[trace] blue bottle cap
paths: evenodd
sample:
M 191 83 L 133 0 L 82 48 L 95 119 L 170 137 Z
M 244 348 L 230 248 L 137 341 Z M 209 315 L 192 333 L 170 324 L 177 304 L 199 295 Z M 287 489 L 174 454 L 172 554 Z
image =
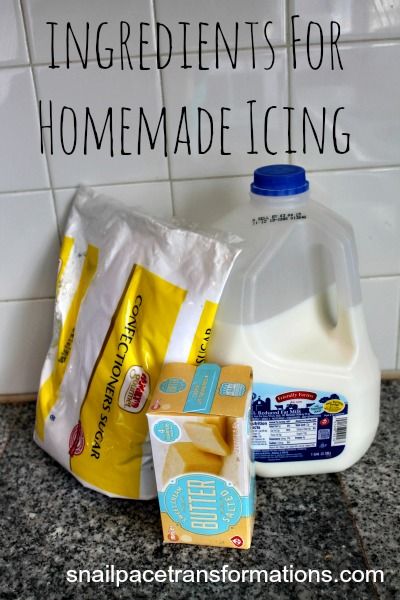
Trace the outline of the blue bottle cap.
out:
M 251 185 L 251 192 L 255 194 L 266 196 L 284 196 L 300 194 L 309 189 L 309 183 L 306 179 L 306 174 L 304 169 L 300 166 L 281 164 L 259 167 L 254 172 L 254 179 Z

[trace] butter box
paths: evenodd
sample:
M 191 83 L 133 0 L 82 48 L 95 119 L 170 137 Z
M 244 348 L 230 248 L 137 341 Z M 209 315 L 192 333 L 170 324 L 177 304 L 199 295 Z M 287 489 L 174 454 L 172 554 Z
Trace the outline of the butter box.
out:
M 171 363 L 164 366 L 153 395 L 150 408 L 147 413 L 162 522 L 164 541 L 168 543 L 184 543 L 248 549 L 251 543 L 254 522 L 255 500 L 255 471 L 251 448 L 251 419 L 252 369 L 245 366 L 220 366 L 205 363 L 197 367 L 184 363 Z

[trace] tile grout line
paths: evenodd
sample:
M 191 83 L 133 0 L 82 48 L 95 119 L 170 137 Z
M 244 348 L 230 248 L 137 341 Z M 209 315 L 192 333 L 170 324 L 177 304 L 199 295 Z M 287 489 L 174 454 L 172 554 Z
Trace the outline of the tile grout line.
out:
M 39 297 L 25 298 L 21 298 L 1 299 L 0 301 L 0 305 L 10 303 L 34 302 L 54 301 L 55 297 L 53 296 L 49 296 L 51 297 Z
M 43 187 L 39 188 L 17 189 L 6 190 L 0 191 L 0 196 L 3 195 L 11 194 L 15 195 L 20 194 L 30 194 L 51 191 L 51 187 Z
M 32 65 L 30 44 L 27 23 L 27 18 L 24 11 L 22 0 L 19 0 L 19 4 L 23 23 L 25 40 L 28 54 L 35 96 L 35 113 L 38 109 L 38 98 L 39 100 L 38 88 L 34 66 Z M 52 198 L 53 214 L 55 220 L 57 236 L 59 245 L 60 246 L 62 237 L 61 234 L 57 214 L 56 205 L 53 182 L 51 172 L 46 142 L 44 144 L 44 155 L 46 163 L 47 172 L 50 188 Z
M 285 30 L 286 54 L 287 82 L 288 88 L 287 92 L 288 102 L 288 107 L 292 107 L 293 91 L 293 84 L 291 64 L 291 60 L 290 56 L 291 48 L 289 32 L 289 22 L 290 4 L 290 0 L 285 0 L 284 10 L 285 12 Z M 288 163 L 293 165 L 293 155 L 288 153 Z
M 400 37 L 388 37 L 384 38 L 373 38 L 345 39 L 340 41 L 340 45 L 345 46 L 352 45 L 379 44 L 377 43 L 386 44 L 400 43 Z M 28 67 L 49 67 L 49 62 L 33 61 L 29 55 L 29 62 L 23 63 L 18 63 L 11 65 L 0 65 L 0 69 L 8 69 Z M 283 43 L 279 42 L 273 45 L 275 50 L 284 49 L 288 47 L 288 43 Z M 157 52 L 153 52 L 148 54 L 144 54 L 142 58 L 153 58 L 157 57 Z M 215 48 L 201 51 L 203 55 L 210 54 L 217 52 Z M 198 54 L 198 49 L 192 50 L 188 49 L 185 53 L 189 56 Z M 245 46 L 243 47 L 238 47 L 238 52 L 252 50 L 252 46 Z M 81 59 L 70 59 L 70 65 L 81 64 Z M 132 59 L 139 59 L 141 54 L 131 53 L 127 55 Z M 23 15 L 24 20 L 25 38 L 27 39 L 28 53 L 30 55 L 28 43 L 28 37 L 25 22 L 24 13 Z M 179 51 L 172 51 L 170 56 L 183 56 L 183 52 Z M 296 48 L 307 48 L 307 43 L 298 43 Z M 254 45 L 254 50 L 265 50 L 265 46 Z M 88 64 L 97 62 L 97 58 L 88 58 Z M 314 47 L 319 46 L 319 42 L 310 42 L 310 47 Z M 57 65 L 65 65 L 67 60 L 57 61 Z M 122 56 L 117 53 L 113 55 L 115 59 L 120 59 Z M 330 42 L 323 43 L 324 48 L 330 47 Z M 169 54 L 160 52 L 158 56 L 164 57 Z M 111 71 L 115 67 L 110 67 Z M 22 4 L 21 11 L 23 13 Z
M 170 181 L 175 182 L 206 181 L 216 179 L 227 179 L 245 177 L 251 177 L 251 172 L 224 175 L 202 176 L 198 176 L 156 179 L 120 181 L 109 183 L 89 183 L 85 185 L 95 188 L 142 184 L 166 183 Z M 307 174 L 318 174 L 346 172 L 356 172 L 371 171 L 375 172 L 388 171 L 396 171 L 400 169 L 400 162 L 399 164 L 383 165 L 348 167 L 336 167 L 320 169 L 307 169 Z M 62 186 L 47 187 L 20 189 L 13 189 L 0 191 L 0 195 L 13 194 L 26 194 L 46 191 L 75 190 L 78 186 L 67 185 Z
M 399 304 L 398 309 L 397 330 L 397 350 L 396 357 L 395 370 L 399 370 L 400 372 L 400 301 Z M 400 284 L 399 282 L 399 286 L 400 288 Z
M 141 180 L 121 182 L 107 183 L 89 183 L 83 185 L 94 188 L 119 186 L 130 185 L 143 184 L 164 183 L 169 181 L 169 179 L 150 179 L 146 180 Z M 0 191 L 0 195 L 13 194 L 24 194 L 55 190 L 53 191 L 77 190 L 78 185 L 55 186 L 54 188 L 50 187 L 40 188 L 35 188 L 19 190 L 10 190 Z
M 310 173 L 324 173 L 337 172 L 346 171 L 344 172 L 353 171 L 364 171 L 368 170 L 373 171 L 390 170 L 394 170 L 399 169 L 399 165 L 396 163 L 385 165 L 376 165 L 378 164 L 364 166 L 364 165 L 344 167 L 335 167 L 320 169 L 308 169 L 307 172 Z
M 356 517 L 352 510 L 349 496 L 348 496 L 346 487 L 343 479 L 341 473 L 334 473 L 337 480 L 347 513 L 349 515 L 358 546 L 362 556 L 364 564 L 367 570 L 372 570 L 372 567 L 370 563 L 364 542 L 363 538 L 359 529 Z M 370 584 L 373 590 L 376 600 L 380 600 L 381 596 L 375 582 L 371 581 Z
M 385 274 L 372 275 L 368 275 L 360 276 L 360 279 L 365 281 L 374 280 L 377 278 L 384 279 L 395 279 L 400 277 L 400 273 L 391 274 L 383 273 Z
M 170 194 L 170 207 L 172 212 L 172 216 L 175 217 L 175 208 L 174 193 L 173 189 L 171 164 L 170 153 L 166 147 L 167 157 L 166 155 L 168 174 L 168 179 Z M 165 101 L 165 95 L 163 75 L 163 70 L 159 70 L 158 74 L 159 76 L 160 87 L 161 95 L 161 100 L 162 106 L 166 106 Z M 155 0 L 151 0 L 152 10 L 152 17 L 155 23 L 157 22 Z M 167 136 L 167 140 L 169 139 L 168 132 L 168 120 L 165 116 L 166 121 L 165 124 Z
M 55 296 L 45 296 L 41 297 L 36 295 L 35 297 L 21 298 L 6 298 L 0 299 L 0 304 L 3 304 L 13 302 L 19 302 L 42 301 L 53 301 L 55 298 Z M 400 284 L 400 273 L 396 274 L 380 274 L 368 276 L 360 276 L 360 281 L 374 281 L 384 279 L 398 279 Z M 398 370 L 400 373 L 400 369 L 394 368 L 395 373 Z M 398 325 L 400 325 L 400 314 L 398 320 Z
M 148 184 L 165 183 L 170 181 L 177 182 L 203 181 L 218 179 L 226 179 L 246 177 L 250 177 L 252 172 L 244 172 L 225 175 L 177 177 L 177 178 L 150 179 L 140 180 L 120 181 L 109 183 L 88 183 L 87 185 L 94 188 L 142 184 Z M 307 174 L 318 174 L 346 172 L 356 172 L 371 171 L 375 172 L 390 171 L 396 171 L 400 169 L 400 162 L 399 164 L 347 167 L 336 167 L 320 169 L 307 169 Z M 75 190 L 78 186 L 67 185 L 62 186 L 48 187 L 6 190 L 0 191 L 0 195 L 13 194 L 26 194 L 47 191 Z

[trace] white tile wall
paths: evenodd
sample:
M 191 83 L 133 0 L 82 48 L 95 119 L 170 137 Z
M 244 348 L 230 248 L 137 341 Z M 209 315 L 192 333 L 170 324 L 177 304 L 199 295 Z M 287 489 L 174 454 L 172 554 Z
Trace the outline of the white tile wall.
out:
M 231 177 L 229 178 L 203 179 L 173 182 L 173 192 L 175 213 L 178 217 L 193 221 L 205 226 L 213 226 L 214 222 L 222 218 L 231 210 L 245 201 L 248 197 L 249 177 Z
M 0 394 L 14 394 L 31 393 L 38 389 L 41 368 L 50 342 L 51 335 L 53 300 L 37 300 L 34 301 L 0 302 L 0 338 L 2 342 L 0 346 Z
M 172 203 L 170 185 L 168 182 L 154 182 L 150 183 L 143 183 L 107 186 L 93 186 L 94 189 L 102 194 L 109 195 L 130 207 L 143 210 L 150 214 L 163 218 L 169 218 L 172 214 Z M 61 232 L 64 228 L 69 210 L 75 193 L 75 189 L 59 189 L 55 191 L 55 204 L 58 222 Z
M 29 63 L 29 59 L 25 39 L 21 10 L 18 0 L 2 0 L 1 5 L 0 32 L 0 66 L 7 65 L 23 65 Z
M 77 0 L 1 0 L 0 33 L 0 393 L 21 393 L 37 390 L 40 368 L 50 336 L 56 255 L 58 251 L 57 227 L 62 230 L 75 185 L 87 183 L 122 201 L 161 216 L 168 216 L 174 208 L 175 214 L 210 225 L 246 198 L 251 171 L 261 164 L 288 160 L 306 165 L 315 196 L 349 220 L 354 228 L 359 252 L 363 294 L 370 333 L 383 370 L 400 368 L 399 333 L 400 297 L 400 123 L 398 116 L 400 99 L 400 0 L 269 0 L 198 2 L 191 0 L 143 0 L 134 3 L 127 0 L 84 2 Z M 162 106 L 167 107 L 169 150 L 174 145 L 179 107 L 187 105 L 193 151 L 191 157 L 181 150 L 166 159 L 161 150 L 138 156 L 108 157 L 104 149 L 83 157 L 80 137 L 77 155 L 65 156 L 60 148 L 57 135 L 54 155 L 40 155 L 38 100 L 53 100 L 54 126 L 59 128 L 59 110 L 62 105 L 74 106 L 81 121 L 85 105 L 90 105 L 99 124 L 109 105 L 116 109 L 114 144 L 119 145 L 118 110 L 122 104 L 133 108 L 127 119 L 132 128 L 126 138 L 136 145 L 137 108 L 142 105 L 155 126 Z M 152 24 L 144 29 L 143 64 L 154 68 L 156 58 L 155 22 L 159 21 L 172 29 L 173 41 L 171 64 L 164 70 L 140 71 L 139 21 Z M 327 106 L 325 154 L 321 156 L 309 136 L 307 155 L 303 156 L 298 114 L 306 104 L 319 126 L 321 105 Z M 293 144 L 298 153 L 286 155 L 287 127 L 283 112 L 275 111 L 269 142 L 278 153 L 274 158 L 263 151 L 263 108 L 270 105 L 295 107 Z M 238 68 L 232 71 L 225 51 L 219 69 L 215 69 L 215 33 L 213 25 L 218 20 L 228 40 L 232 41 L 235 21 L 240 22 Z M 308 21 L 320 21 L 324 30 L 324 65 L 316 72 L 306 66 Z M 207 155 L 197 156 L 196 106 L 204 106 L 214 115 L 214 147 Z M 72 69 L 65 69 L 65 26 L 69 21 L 82 48 L 89 20 L 88 69 L 81 69 L 76 48 L 71 44 Z M 329 21 L 340 20 L 343 44 L 339 45 L 344 71 L 329 70 Z M 346 106 L 338 120 L 338 134 L 351 131 L 351 151 L 341 156 L 332 151 L 332 107 Z M 220 158 L 219 145 L 219 106 L 231 106 L 226 137 L 232 155 Z M 128 47 L 133 69 L 121 69 L 120 20 L 129 21 L 131 30 Z M 246 154 L 249 138 L 248 115 L 244 101 L 256 98 L 255 125 L 256 157 Z M 260 67 L 270 59 L 262 31 L 266 20 L 274 21 L 269 29 L 276 53 L 275 67 L 267 72 Z M 297 70 L 291 69 L 290 14 L 298 13 L 296 35 L 302 38 L 297 50 Z M 202 28 L 205 42 L 204 64 L 212 67 L 207 73 L 196 68 L 199 21 L 210 23 Z M 100 34 L 99 53 L 105 65 L 113 49 L 114 68 L 100 70 L 96 64 L 96 24 L 107 21 Z M 188 21 L 187 58 L 193 69 L 181 69 L 182 30 L 177 21 Z M 56 21 L 55 59 L 60 68 L 49 70 L 50 30 L 45 21 Z M 243 21 L 258 21 L 253 30 L 258 68 L 251 70 L 249 28 Z M 315 61 L 319 48 L 314 34 L 311 38 L 310 57 Z M 169 51 L 163 39 L 161 51 Z
M 182 52 L 183 42 L 183 26 L 178 22 L 186 22 L 190 24 L 186 28 L 186 47 L 188 51 L 196 51 L 199 43 L 199 22 L 204 22 L 210 25 L 202 27 L 202 40 L 208 43 L 202 47 L 210 50 L 215 48 L 215 24 L 218 22 L 231 48 L 234 43 L 235 37 L 235 22 L 239 22 L 238 33 L 238 48 L 251 48 L 251 28 L 245 22 L 254 22 L 253 28 L 254 42 L 255 47 L 265 47 L 264 28 L 267 21 L 272 21 L 267 30 L 269 39 L 276 45 L 282 45 L 285 41 L 285 3 L 280 0 L 269 0 L 267 4 L 264 0 L 253 0 L 246 2 L 239 0 L 201 0 L 177 0 L 170 2 L 163 0 L 155 0 L 155 5 L 157 20 L 167 26 L 171 30 L 173 43 L 172 52 Z M 169 44 L 167 40 L 162 46 L 164 52 L 169 52 Z M 220 38 L 220 47 L 223 47 L 223 42 Z
M 341 168 L 392 165 L 400 161 L 400 120 L 398 116 L 398 108 L 400 104 L 400 42 L 368 43 L 361 42 L 343 46 L 340 51 L 344 70 L 330 70 L 330 59 L 324 62 L 320 69 L 315 71 L 308 66 L 307 52 L 303 47 L 297 51 L 297 69 L 293 70 L 292 95 L 293 106 L 300 112 L 305 107 L 317 107 L 310 112 L 317 125 L 317 131 L 321 123 L 323 106 L 327 108 L 325 149 L 324 154 L 320 154 L 309 126 L 307 130 L 307 155 L 302 155 L 302 118 L 295 121 L 295 143 L 299 152 L 294 156 L 307 168 L 314 169 Z M 345 154 L 336 154 L 332 140 L 334 109 L 341 106 L 346 108 L 338 114 L 336 125 L 338 147 L 343 152 L 346 148 L 346 139 L 341 134 L 351 132 L 350 151 Z
M 9 257 L 9 260 L 0 260 L 0 300 L 14 299 L 51 297 L 54 293 L 58 262 L 59 244 L 56 219 L 51 192 L 47 191 L 36 192 L 12 194 L 0 194 L 0 257 Z
M 40 146 L 38 146 L 39 132 L 35 94 L 31 70 L 27 68 L 9 68 L 0 70 L 0 130 L 1 134 L 0 155 L 0 191 L 16 191 L 30 189 L 46 188 L 49 184 L 47 168 L 45 158 L 40 152 Z
M 180 115 L 179 111 L 173 110 L 168 121 L 171 178 L 207 177 L 249 173 L 260 164 L 260 156 L 246 153 L 251 147 L 249 121 L 248 99 L 256 100 L 254 107 L 254 122 L 263 123 L 265 107 L 271 105 L 283 106 L 287 99 L 287 77 L 286 50 L 276 50 L 276 60 L 273 69 L 264 72 L 261 78 L 258 70 L 251 70 L 252 58 L 250 51 L 240 51 L 237 70 L 232 70 L 229 60 L 225 57 L 221 59 L 220 68 L 215 70 L 215 59 L 212 53 L 205 55 L 204 66 L 209 67 L 210 71 L 185 70 L 180 67 L 182 61 L 180 56 L 174 56 L 169 66 L 162 74 L 166 105 L 171 107 L 176 106 L 188 106 L 192 108 L 188 115 L 188 128 L 191 135 L 192 155 L 188 154 L 186 146 L 181 145 L 175 155 L 174 150 Z M 213 117 L 215 133 L 210 151 L 200 157 L 197 156 L 197 106 L 207 108 Z M 287 162 L 287 157 L 284 153 L 284 139 L 281 133 L 285 126 L 282 111 L 271 122 L 269 141 L 271 150 L 277 152 L 274 161 Z M 225 112 L 225 124 L 231 128 L 225 132 L 225 140 L 224 151 L 232 152 L 230 156 L 221 155 L 220 131 L 221 125 L 220 106 L 231 107 L 231 113 Z M 255 129 L 255 148 L 263 146 L 264 126 Z M 204 136 L 203 144 L 206 148 L 209 134 L 209 125 L 205 117 Z M 268 65 L 269 59 L 264 60 L 261 51 L 256 51 L 256 61 Z M 270 156 L 266 162 L 272 162 Z M 265 162 L 265 156 L 261 159 Z
M 102 22 L 107 23 L 100 30 L 98 50 L 106 65 L 110 57 L 110 47 L 113 52 L 113 59 L 121 55 L 120 46 L 121 33 L 120 26 L 120 21 L 127 21 L 130 26 L 130 33 L 128 38 L 128 29 L 123 25 L 123 39 L 127 38 L 127 45 L 130 55 L 138 55 L 139 22 L 151 23 L 149 27 L 143 27 L 143 38 L 149 42 L 143 45 L 143 54 L 148 55 L 154 53 L 154 26 L 151 0 L 142 0 L 134 2 L 130 0 L 96 0 L 95 4 L 89 1 L 75 0 L 23 0 L 23 4 L 27 18 L 27 27 L 33 63 L 48 63 L 51 50 L 51 37 L 52 27 L 45 23 L 50 22 L 58 23 L 54 28 L 54 60 L 55 64 L 66 61 L 66 28 L 69 21 L 84 58 L 86 54 L 87 23 L 89 23 L 88 46 L 88 58 L 96 58 L 97 46 L 97 26 Z M 81 61 L 80 56 L 71 36 L 70 43 L 70 60 Z
M 397 371 L 400 371 L 400 350 L 398 346 L 397 355 Z
M 395 334 L 399 328 L 400 277 L 363 279 L 361 283 L 363 302 L 370 338 L 381 365 L 388 370 L 394 370 L 396 367 L 397 349 L 397 339 Z
M 85 71 L 76 63 L 69 69 L 50 70 L 46 66 L 34 68 L 43 108 L 44 122 L 50 123 L 48 100 L 53 100 L 53 128 L 59 132 L 62 107 L 66 105 L 74 108 L 78 125 L 77 129 L 76 150 L 72 155 L 66 155 L 60 143 L 60 135 L 54 134 L 54 154 L 50 154 L 50 138 L 46 130 L 47 149 L 50 173 L 54 187 L 69 187 L 80 183 L 91 184 L 118 183 L 145 180 L 167 179 L 168 175 L 167 161 L 159 144 L 153 152 L 143 136 L 143 151 L 139 157 L 136 153 L 137 139 L 134 134 L 138 127 L 138 111 L 140 106 L 144 106 L 149 119 L 154 116 L 154 125 L 156 129 L 162 105 L 159 73 L 154 66 L 154 58 L 148 60 L 154 67 L 149 71 L 139 71 L 137 59 L 132 60 L 135 70 L 122 73 L 118 70 L 100 70 L 95 63 L 90 63 Z M 84 151 L 85 107 L 90 106 L 92 116 L 100 136 L 103 129 L 109 106 L 113 108 L 113 157 L 111 157 L 111 136 L 108 128 L 100 151 L 96 148 L 93 134 L 88 136 L 88 149 L 86 157 Z M 67 152 L 71 152 L 74 144 L 71 123 L 74 118 L 71 112 L 65 118 L 69 125 L 64 128 L 66 133 L 64 142 Z M 124 152 L 131 152 L 133 155 L 121 155 L 121 106 L 130 107 L 131 111 L 125 112 L 124 125 L 131 127 L 131 132 L 125 130 Z
M 289 4 L 291 15 L 298 14 L 300 18 L 295 21 L 296 36 L 306 40 L 309 21 L 318 21 L 329 36 L 331 21 L 338 21 L 341 26 L 341 40 L 397 38 L 400 36 L 400 0 L 290 0 Z M 315 32 L 315 28 L 311 28 L 311 33 Z M 311 41 L 318 41 L 311 37 Z
M 315 198 L 340 214 L 352 224 L 355 233 L 358 250 L 361 276 L 372 276 L 395 275 L 400 273 L 400 168 L 395 169 L 356 170 L 310 173 L 309 178 Z

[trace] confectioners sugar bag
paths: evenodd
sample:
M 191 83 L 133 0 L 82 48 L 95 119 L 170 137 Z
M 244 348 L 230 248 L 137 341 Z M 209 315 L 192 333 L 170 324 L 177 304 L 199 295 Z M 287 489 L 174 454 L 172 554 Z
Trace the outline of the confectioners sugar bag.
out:
M 79 188 L 68 220 L 60 254 L 52 341 L 43 367 L 38 398 L 34 439 L 46 451 L 86 486 L 112 496 L 139 499 L 156 497 L 156 489 L 146 415 L 152 392 L 164 362 L 186 362 L 199 365 L 204 359 L 206 347 L 223 287 L 240 249 L 222 234 L 205 234 L 174 224 L 163 222 L 127 208 L 87 188 Z

